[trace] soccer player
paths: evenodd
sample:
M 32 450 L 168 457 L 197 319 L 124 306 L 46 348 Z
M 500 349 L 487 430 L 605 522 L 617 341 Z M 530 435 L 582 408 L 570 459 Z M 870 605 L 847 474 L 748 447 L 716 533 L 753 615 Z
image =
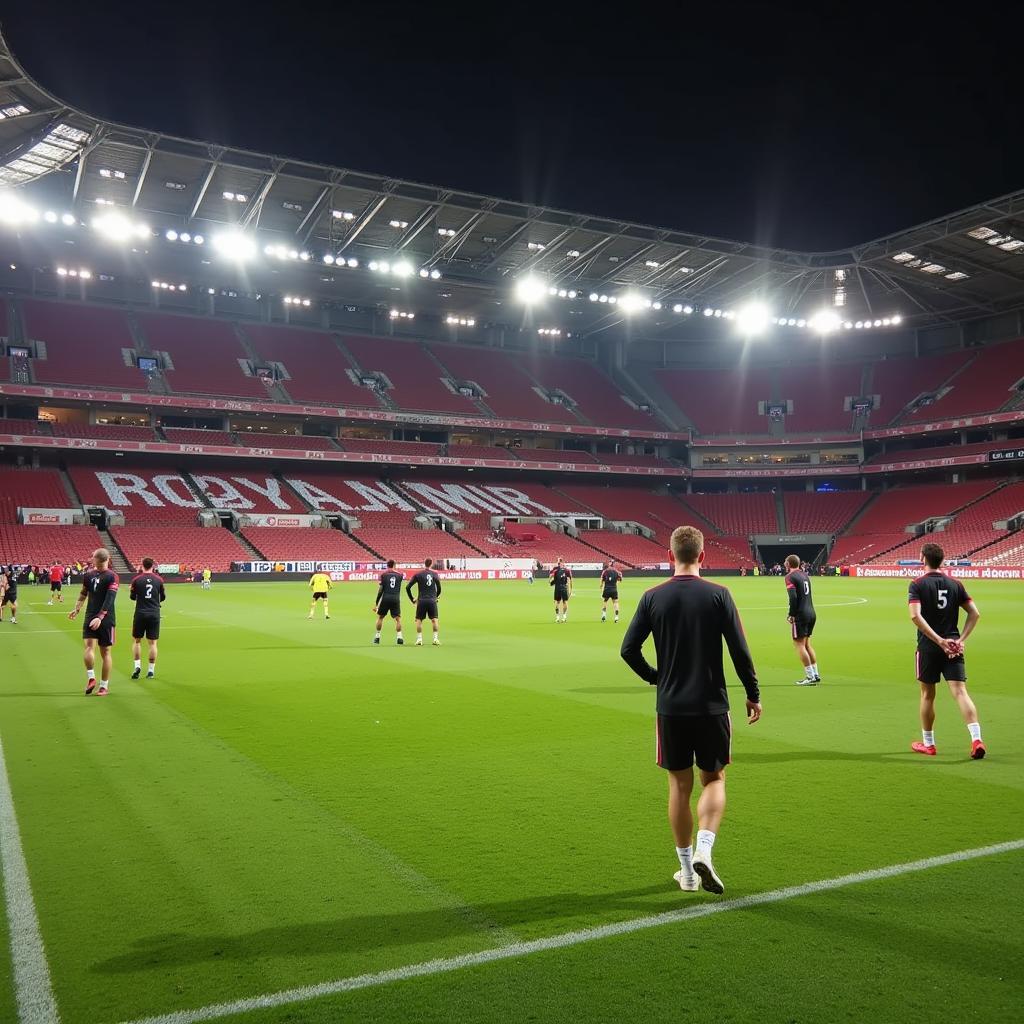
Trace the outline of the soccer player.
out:
M 88 602 L 86 616 L 83 626 L 84 660 L 87 676 L 85 695 L 89 696 L 95 691 L 97 696 L 104 696 L 108 694 L 112 662 L 111 649 L 115 641 L 115 602 L 119 585 L 118 575 L 109 568 L 110 554 L 106 548 L 98 548 L 93 554 L 93 567 L 84 574 L 80 595 L 68 617 L 72 620 L 78 616 L 84 603 Z M 94 670 L 96 646 L 99 647 L 101 658 L 101 677 L 98 691 Z
M 640 678 L 657 687 L 656 751 L 658 765 L 668 771 L 669 787 L 668 813 L 680 868 L 673 877 L 683 891 L 695 891 L 699 885 L 711 893 L 724 893 L 724 885 L 713 867 L 712 851 L 726 806 L 725 768 L 731 761 L 731 722 L 722 655 L 723 638 L 746 695 L 746 712 L 749 725 L 758 721 L 762 713 L 757 676 L 736 607 L 728 589 L 701 579 L 700 568 L 704 560 L 704 535 L 695 527 L 681 526 L 673 531 L 669 555 L 674 563 L 674 576 L 644 593 L 621 644 L 621 657 Z M 693 817 L 690 806 L 696 760 L 702 788 L 697 805 L 698 830 L 693 850 Z M 643 642 L 653 633 L 658 667 L 648 664 L 642 652 Z
M 802 568 L 799 556 L 792 554 L 785 559 L 786 570 L 785 583 L 789 601 L 788 620 L 791 625 L 791 636 L 797 656 L 806 671 L 804 677 L 795 682 L 800 686 L 814 686 L 821 682 L 816 656 L 811 640 L 816 621 L 810 578 Z
M 912 751 L 934 757 L 937 752 L 934 733 L 936 686 L 940 677 L 945 678 L 969 731 L 971 742 L 970 758 L 980 760 L 986 756 L 977 710 L 967 691 L 964 643 L 978 624 L 980 613 L 961 582 L 940 572 L 945 553 L 939 544 L 928 542 L 922 547 L 921 558 L 928 571 L 909 584 L 909 609 L 911 619 L 917 628 L 916 673 L 921 692 L 920 705 L 922 740 L 911 744 Z M 960 608 L 967 613 L 962 633 L 958 628 Z
M 567 621 L 568 602 L 572 594 L 572 570 L 563 564 L 563 559 L 559 558 L 555 566 L 549 572 L 549 585 L 554 586 L 555 619 L 556 623 Z
M 207 590 L 211 589 L 212 573 L 209 568 L 204 568 L 202 572 L 202 589 Z
M 616 563 L 613 559 L 601 573 L 602 591 L 602 600 L 601 621 L 606 622 L 607 604 L 609 600 L 613 600 L 614 616 L 614 622 L 618 623 L 620 607 L 619 603 L 618 584 L 622 578 L 622 573 L 616 568 Z
M 51 567 L 49 572 L 50 592 L 50 598 L 47 603 L 48 606 L 53 605 L 55 598 L 58 603 L 63 603 L 62 590 L 62 583 L 65 572 L 64 566 L 58 564 Z
M 141 641 L 144 637 L 148 642 L 148 660 L 147 679 L 154 679 L 157 656 L 161 617 L 161 606 L 166 597 L 163 579 L 154 571 L 154 559 L 146 556 L 142 561 L 142 571 L 131 580 L 129 596 L 135 604 L 132 629 L 134 666 L 131 679 L 139 679 L 141 672 Z
M 313 619 L 317 602 L 323 601 L 324 619 L 329 621 L 329 591 L 333 586 L 333 582 L 327 573 L 319 571 L 314 573 L 309 581 L 309 585 L 312 590 L 312 598 L 308 618 Z
M 404 640 L 401 621 L 401 588 L 404 581 L 404 575 L 395 569 L 395 560 L 390 558 L 387 562 L 387 570 L 379 577 L 379 586 L 373 609 L 377 617 L 373 643 L 379 646 L 384 617 L 389 614 L 394 620 L 396 631 L 396 641 L 398 645 L 404 645 Z
M 433 629 L 433 646 L 440 646 L 438 623 L 438 602 L 441 592 L 441 583 L 436 573 L 432 571 L 432 559 L 428 558 L 424 561 L 425 568 L 414 575 L 405 588 L 410 601 L 416 601 L 415 623 L 417 635 L 415 645 L 420 647 L 423 643 L 422 634 L 422 626 L 424 619 L 429 618 Z M 417 585 L 417 597 L 413 599 L 412 588 Z
M 16 625 L 17 603 L 17 572 L 12 564 L 5 569 L 0 565 L 0 623 L 3 619 L 3 608 L 9 604 L 11 609 L 11 623 Z

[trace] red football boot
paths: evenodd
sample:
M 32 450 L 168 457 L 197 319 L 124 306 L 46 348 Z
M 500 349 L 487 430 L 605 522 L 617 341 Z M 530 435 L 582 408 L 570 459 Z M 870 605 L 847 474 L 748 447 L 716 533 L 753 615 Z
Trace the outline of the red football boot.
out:
M 911 744 L 912 751 L 929 756 L 934 756 L 938 753 L 935 744 L 927 745 L 920 741 L 916 741 Z
M 987 753 L 987 750 L 982 740 L 973 740 L 971 747 L 970 758 L 974 760 L 984 759 Z

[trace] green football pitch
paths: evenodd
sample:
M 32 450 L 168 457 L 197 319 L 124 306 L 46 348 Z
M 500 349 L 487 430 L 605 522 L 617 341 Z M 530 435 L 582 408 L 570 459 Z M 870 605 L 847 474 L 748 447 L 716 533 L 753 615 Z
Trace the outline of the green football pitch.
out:
M 753 728 L 737 722 L 726 818 L 714 854 L 727 894 L 681 893 L 670 878 L 677 865 L 664 811 L 665 781 L 654 761 L 653 691 L 630 674 L 617 655 L 621 633 L 645 582 L 624 581 L 624 622 L 600 624 L 597 581 L 578 581 L 568 624 L 554 624 L 548 586 L 521 582 L 447 584 L 443 593 L 441 648 L 401 646 L 387 625 L 381 647 L 371 647 L 373 585 L 341 584 L 334 590 L 331 621 L 307 621 L 308 591 L 301 582 L 169 587 L 157 680 L 130 681 L 130 605 L 122 593 L 113 685 L 108 699 L 84 699 L 79 630 L 40 588 L 21 587 L 19 624 L 0 626 L 0 734 L 31 892 L 20 875 L 9 799 L 0 801 L 6 905 L 0 961 L 0 1021 L 19 1021 L 15 979 L 22 979 L 22 1024 L 49 1022 L 46 970 L 63 1024 L 222 1019 L 241 1022 L 610 1021 L 818 1022 L 923 1019 L 1017 1021 L 1024 1003 L 1024 700 L 1017 675 L 1023 594 L 1013 582 L 970 585 L 983 617 L 967 656 L 990 757 L 969 761 L 969 736 L 946 692 L 940 693 L 936 759 L 910 753 L 919 729 L 905 582 L 832 579 L 815 582 L 822 686 L 799 689 L 779 579 L 731 580 L 763 685 L 764 718 Z M 45 961 L 32 953 L 33 910 L 45 945 Z

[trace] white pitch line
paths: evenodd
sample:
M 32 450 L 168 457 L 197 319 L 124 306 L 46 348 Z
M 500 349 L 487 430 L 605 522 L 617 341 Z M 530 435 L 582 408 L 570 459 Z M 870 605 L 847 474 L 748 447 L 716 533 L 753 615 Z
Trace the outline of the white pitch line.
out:
M 463 969 L 565 948 L 731 911 L 741 910 L 834 890 L 866 882 L 878 881 L 971 860 L 1024 849 L 1022 839 L 849 874 L 723 901 L 708 902 L 678 910 L 587 929 L 578 930 L 459 956 L 434 960 L 223 1003 L 136 1019 L 125 1024 L 195 1024 L 246 1012 L 278 1007 L 357 990 L 382 986 L 419 977 L 455 972 Z
M 26 864 L 1 742 L 0 743 L 0 859 L 6 903 L 17 1010 L 20 1024 L 59 1024 L 60 1019 L 53 991 L 49 967 L 46 956 Z

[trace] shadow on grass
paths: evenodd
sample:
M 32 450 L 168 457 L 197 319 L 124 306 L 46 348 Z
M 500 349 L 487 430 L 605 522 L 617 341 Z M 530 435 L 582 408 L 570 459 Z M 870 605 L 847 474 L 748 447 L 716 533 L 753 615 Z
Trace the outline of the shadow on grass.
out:
M 92 970 L 99 974 L 123 974 L 166 969 L 188 964 L 223 961 L 253 961 L 263 958 L 315 958 L 370 951 L 384 947 L 418 945 L 465 935 L 483 935 L 486 945 L 501 945 L 499 938 L 486 943 L 487 927 L 480 921 L 494 922 L 493 929 L 518 927 L 545 921 L 577 917 L 593 921 L 595 914 L 618 911 L 644 915 L 685 908 L 695 897 L 680 894 L 668 877 L 665 884 L 608 893 L 563 893 L 542 897 L 477 904 L 470 908 L 453 907 L 395 913 L 350 916 L 331 920 L 268 927 L 241 934 L 197 935 L 175 933 L 148 937 L 137 941 L 133 950 L 98 963 Z M 659 895 L 664 898 L 652 902 L 649 897 Z

